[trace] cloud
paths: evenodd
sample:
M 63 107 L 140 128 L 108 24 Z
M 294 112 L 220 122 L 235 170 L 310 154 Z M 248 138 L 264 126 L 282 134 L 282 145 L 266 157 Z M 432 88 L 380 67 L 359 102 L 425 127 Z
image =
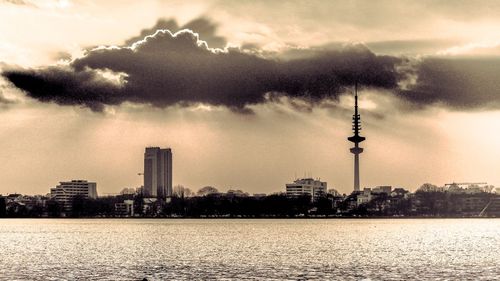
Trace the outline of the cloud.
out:
M 27 95 L 43 102 L 53 102 L 63 105 L 80 105 L 88 107 L 95 111 L 102 111 L 105 105 L 115 105 L 127 102 L 150 104 L 157 107 L 165 107 L 173 105 L 207 104 L 227 107 L 240 112 L 248 112 L 247 106 L 266 102 L 272 95 L 282 95 L 293 98 L 300 98 L 313 103 L 325 99 L 335 99 L 356 81 L 367 87 L 396 88 L 399 77 L 395 67 L 402 59 L 386 56 L 378 56 L 362 45 L 352 45 L 336 50 L 303 50 L 307 55 L 288 60 L 260 56 L 250 52 L 234 48 L 219 49 L 211 48 L 207 42 L 199 39 L 198 34 L 190 30 L 184 30 L 174 33 L 167 30 L 158 30 L 153 34 L 136 41 L 128 46 L 116 47 L 101 47 L 88 51 L 85 56 L 74 60 L 67 66 L 54 66 L 37 69 L 12 69 L 4 71 L 3 75 L 15 86 L 25 91 Z M 107 78 L 101 74 L 106 72 L 112 76 L 121 75 L 120 84 Z M 202 20 L 190 22 L 194 26 L 207 24 Z M 174 24 L 166 22 L 159 25 Z
M 14 102 L 6 98 L 5 97 L 0 87 L 0 104 L 9 104 Z
M 213 23 L 210 19 L 203 17 L 197 18 L 181 26 L 178 25 L 177 21 L 170 19 L 159 19 L 156 24 L 152 27 L 147 29 L 143 29 L 138 36 L 133 37 L 126 40 L 124 46 L 128 46 L 134 44 L 134 43 L 143 39 L 147 36 L 154 34 L 158 30 L 168 30 L 174 33 L 182 30 L 187 29 L 195 31 L 210 47 L 215 48 L 222 48 L 226 47 L 227 42 L 225 38 L 216 34 L 217 28 L 217 24 Z
M 0 4 L 3 3 L 5 3 L 19 6 L 32 7 L 38 7 L 35 4 L 30 1 L 20 0 L 0 0 Z
M 16 5 L 28 5 L 28 2 L 27 2 L 23 0 L 2 0 L 2 2 Z
M 429 58 L 425 59 L 417 65 L 415 72 L 417 78 L 414 85 L 410 86 L 408 90 L 400 91 L 401 97 L 417 105 L 423 106 L 431 104 L 439 104 L 451 108 L 463 110 L 466 109 L 483 109 L 500 108 L 500 83 L 498 79 L 498 73 L 500 73 L 500 58 L 488 57 L 484 58 L 478 57 L 472 58 Z
M 377 41 L 367 42 L 365 43 L 368 48 L 374 52 L 378 54 L 402 55 L 406 55 L 417 56 L 423 54 L 436 54 L 443 50 L 443 48 L 449 48 L 457 44 L 461 44 L 459 40 L 443 39 L 421 39 L 417 40 L 399 40 Z
M 108 81 L 94 70 L 76 71 L 69 67 L 48 67 L 41 71 L 33 70 L 22 70 L 24 71 L 8 70 L 4 71 L 4 75 L 15 85 L 27 92 L 29 96 L 43 102 L 54 102 L 61 105 L 83 105 L 95 111 L 102 111 L 105 103 L 110 105 L 119 103 L 116 97 L 119 87 Z
M 14 99 L 13 99 L 6 94 L 5 90 L 7 87 L 7 86 L 2 84 L 2 82 L 0 82 L 0 109 L 6 109 L 13 105 L 18 103 L 18 100 Z
M 238 48 L 215 48 L 194 31 L 186 28 L 175 33 L 163 27 L 175 30 L 186 27 L 203 30 L 206 37 L 218 47 L 226 46 L 226 39 L 216 36 L 216 25 L 204 18 L 192 20 L 180 28 L 174 20 L 159 20 L 153 28 L 143 30 L 140 35 L 129 39 L 124 46 L 97 47 L 87 51 L 84 56 L 73 60 L 67 65 L 52 66 L 34 69 L 4 67 L 2 75 L 16 87 L 24 91 L 28 96 L 43 102 L 52 102 L 62 105 L 77 105 L 87 107 L 94 111 L 103 111 L 106 105 L 119 105 L 125 102 L 150 105 L 161 108 L 177 105 L 186 106 L 200 104 L 223 106 L 240 113 L 250 113 L 252 105 L 280 101 L 279 97 L 291 98 L 296 110 L 308 110 L 325 100 L 337 100 L 355 81 L 367 88 L 381 88 L 397 96 L 400 100 L 391 106 L 403 111 L 433 105 L 437 105 L 460 110 L 500 108 L 500 86 L 496 76 L 500 69 L 499 57 L 429 57 L 417 60 L 385 55 L 377 55 L 365 45 L 352 45 L 333 44 L 309 48 L 290 47 L 282 52 L 261 52 L 256 44 Z M 407 46 L 405 42 L 398 42 L 398 46 Z

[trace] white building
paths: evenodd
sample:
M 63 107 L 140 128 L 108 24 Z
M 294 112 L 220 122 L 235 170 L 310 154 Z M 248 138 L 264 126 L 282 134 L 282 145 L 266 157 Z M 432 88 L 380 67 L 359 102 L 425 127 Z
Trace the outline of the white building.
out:
M 123 203 L 115 203 L 115 213 L 117 216 L 128 217 L 133 217 L 134 215 L 134 201 L 132 200 L 124 200 Z
M 96 182 L 89 182 L 86 180 L 72 180 L 67 182 L 62 182 L 54 188 L 51 188 L 50 193 L 50 197 L 55 200 L 63 206 L 64 210 L 71 210 L 72 206 L 72 201 L 75 196 L 80 195 L 86 198 L 96 199 L 97 197 Z
M 326 194 L 327 190 L 327 182 L 323 182 L 319 180 L 315 180 L 311 178 L 306 178 L 302 179 L 298 179 L 291 183 L 286 185 L 286 192 L 287 196 L 294 197 L 298 197 L 304 195 L 310 195 L 312 201 L 316 200 L 319 196 Z
M 357 195 L 357 203 L 358 207 L 359 205 L 369 203 L 372 199 L 372 192 L 371 188 L 364 188 L 363 192 Z
M 494 189 L 495 187 L 484 182 L 485 183 L 457 183 L 445 184 L 445 185 L 444 189 L 451 193 L 473 194 L 484 193 L 482 192 L 491 193 Z

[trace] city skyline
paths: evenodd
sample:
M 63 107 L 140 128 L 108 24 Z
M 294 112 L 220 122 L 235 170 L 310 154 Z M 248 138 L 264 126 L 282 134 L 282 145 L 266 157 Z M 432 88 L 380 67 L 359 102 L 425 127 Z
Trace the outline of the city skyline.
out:
M 413 191 L 426 181 L 440 185 L 451 182 L 484 181 L 499 187 L 500 177 L 496 171 L 500 154 L 499 142 L 500 94 L 496 75 L 499 69 L 500 44 L 496 37 L 500 4 L 494 1 L 474 2 L 463 1 L 453 7 L 438 1 L 381 1 L 375 4 L 367 1 L 292 1 L 285 3 L 213 1 L 192 1 L 110 2 L 48 1 L 0 1 L 0 15 L 8 25 L 0 26 L 0 116 L 1 176 L 0 193 L 42 194 L 61 179 L 84 178 L 98 182 L 101 193 L 115 193 L 124 188 L 142 186 L 143 152 L 147 146 L 171 147 L 176 153 L 173 185 L 181 184 L 194 190 L 212 185 L 222 190 L 233 188 L 255 193 L 281 192 L 284 184 L 305 173 L 320 178 L 343 194 L 352 192 L 352 158 L 346 138 L 350 136 L 354 79 L 360 79 L 359 109 L 363 119 L 363 136 L 370 139 L 363 146 L 361 188 L 384 185 L 401 186 Z

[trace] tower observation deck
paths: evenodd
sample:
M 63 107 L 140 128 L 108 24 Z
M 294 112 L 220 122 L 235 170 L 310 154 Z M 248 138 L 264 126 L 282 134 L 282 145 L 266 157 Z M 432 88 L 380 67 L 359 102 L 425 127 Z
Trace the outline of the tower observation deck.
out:
M 363 148 L 359 147 L 359 143 L 365 140 L 365 137 L 360 136 L 361 126 L 361 120 L 360 115 L 358 112 L 358 103 L 357 86 L 357 82 L 355 85 L 355 103 L 354 114 L 352 118 L 352 128 L 354 135 L 348 138 L 348 140 L 354 143 L 354 147 L 350 148 L 350 152 L 354 155 L 354 191 L 359 191 L 360 189 L 359 163 L 359 154 L 363 153 Z

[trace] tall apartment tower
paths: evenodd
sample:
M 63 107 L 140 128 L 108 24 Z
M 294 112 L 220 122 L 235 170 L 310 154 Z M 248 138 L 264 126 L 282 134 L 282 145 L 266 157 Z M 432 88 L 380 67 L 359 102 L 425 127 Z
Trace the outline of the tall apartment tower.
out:
M 359 143 L 363 142 L 365 139 L 365 137 L 360 136 L 359 132 L 361 131 L 361 118 L 358 112 L 358 103 L 357 86 L 357 82 L 355 85 L 355 101 L 354 114 L 352 118 L 352 125 L 353 135 L 347 139 L 354 144 L 354 147 L 350 148 L 350 152 L 354 155 L 354 191 L 360 191 L 360 182 L 359 161 L 359 154 L 363 153 L 363 148 L 359 147 Z
M 172 152 L 170 148 L 162 149 L 158 147 L 148 147 L 145 149 L 144 160 L 144 195 L 147 197 L 157 197 L 161 198 L 170 197 L 172 194 Z

